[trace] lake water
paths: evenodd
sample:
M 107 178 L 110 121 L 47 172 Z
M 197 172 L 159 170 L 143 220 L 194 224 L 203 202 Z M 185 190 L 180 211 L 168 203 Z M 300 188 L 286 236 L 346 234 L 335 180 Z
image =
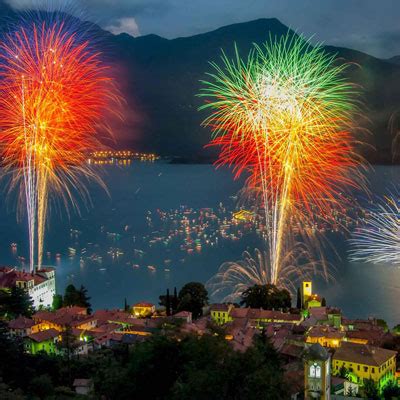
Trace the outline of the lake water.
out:
M 224 220 L 235 207 L 235 196 L 243 183 L 239 181 L 233 181 L 231 173 L 226 169 L 217 170 L 211 165 L 177 165 L 161 163 L 143 163 L 138 162 L 125 167 L 110 166 L 102 167 L 101 172 L 109 189 L 110 197 L 95 185 L 91 189 L 93 205 L 87 210 L 81 207 L 81 216 L 73 214 L 69 217 L 55 208 L 51 215 L 46 240 L 44 263 L 57 267 L 57 287 L 60 293 L 70 281 L 78 286 L 82 284 L 88 288 L 93 308 L 107 308 L 122 307 L 125 297 L 130 304 L 138 301 L 145 300 L 157 303 L 159 295 L 165 292 L 166 288 L 179 288 L 188 281 L 206 281 L 215 273 L 222 262 L 240 259 L 242 251 L 261 245 L 257 235 L 250 229 L 242 227 L 228 227 L 225 240 L 215 234 L 216 228 L 211 219 L 204 231 L 198 233 L 201 239 L 187 235 L 185 229 L 203 221 L 198 209 L 212 208 L 217 216 Z M 400 270 L 389 265 L 376 265 L 347 262 L 347 245 L 344 239 L 336 238 L 334 244 L 341 256 L 341 261 L 335 260 L 335 283 L 315 282 L 317 292 L 326 297 L 328 304 L 340 307 L 348 317 L 361 317 L 376 316 L 386 319 L 391 326 L 400 322 L 400 310 L 397 303 L 400 296 Z M 6 265 L 22 265 L 21 257 L 26 257 L 28 253 L 25 221 L 17 223 L 12 202 L 6 202 L 4 192 L 0 209 L 0 263 Z M 400 184 L 399 167 L 376 167 L 369 175 L 371 189 L 376 195 L 386 193 Z M 163 230 L 176 230 L 178 234 L 167 237 Z M 18 244 L 16 252 L 9 245 L 14 242 Z

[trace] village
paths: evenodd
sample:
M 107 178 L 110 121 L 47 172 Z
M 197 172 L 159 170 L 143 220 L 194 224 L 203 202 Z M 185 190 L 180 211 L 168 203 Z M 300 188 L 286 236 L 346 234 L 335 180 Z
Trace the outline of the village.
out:
M 165 307 L 159 307 L 152 303 L 142 302 L 120 309 L 100 309 L 88 314 L 88 308 L 76 306 L 62 307 L 54 311 L 42 306 L 29 317 L 19 316 L 7 322 L 9 336 L 23 341 L 25 351 L 33 355 L 44 352 L 50 355 L 59 355 L 67 350 L 74 356 L 83 357 L 98 350 L 124 345 L 129 347 L 146 340 L 153 335 L 172 334 L 178 338 L 188 335 L 202 336 L 208 334 L 222 335 L 235 351 L 245 352 L 259 335 L 265 335 L 278 353 L 283 363 L 285 380 L 290 390 L 292 399 L 313 398 L 323 399 L 362 396 L 365 386 L 372 383 L 380 393 L 387 385 L 397 385 L 400 373 L 397 369 L 397 347 L 399 343 L 396 329 L 391 330 L 380 319 L 347 319 L 338 308 L 327 306 L 325 300 L 312 291 L 312 281 L 304 281 L 296 303 L 298 307 L 283 311 L 244 307 L 233 304 L 208 304 L 203 307 L 199 316 L 194 317 L 191 311 L 168 312 Z M 77 377 L 73 385 L 79 393 L 86 394 L 90 391 L 91 380 Z

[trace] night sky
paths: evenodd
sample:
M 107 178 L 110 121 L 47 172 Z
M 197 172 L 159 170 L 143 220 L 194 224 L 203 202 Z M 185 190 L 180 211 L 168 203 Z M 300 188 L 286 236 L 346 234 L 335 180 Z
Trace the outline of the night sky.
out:
M 192 35 L 209 31 L 225 25 L 261 18 L 276 17 L 291 28 L 308 36 L 314 35 L 314 40 L 329 44 L 357 49 L 382 58 L 388 58 L 400 54 L 400 0 L 222 0 L 82 0 L 72 1 L 60 0 L 61 4 L 70 3 L 70 9 L 79 9 L 79 13 L 88 19 L 115 33 L 126 32 L 134 36 L 144 35 L 154 33 L 167 38 Z M 17 8 L 36 7 L 41 4 L 55 4 L 58 0 L 2 0 Z

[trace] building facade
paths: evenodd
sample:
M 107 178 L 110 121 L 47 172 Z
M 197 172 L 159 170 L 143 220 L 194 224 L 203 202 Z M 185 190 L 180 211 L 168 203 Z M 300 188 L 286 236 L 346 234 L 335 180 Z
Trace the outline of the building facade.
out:
M 10 289 L 14 286 L 18 287 L 26 291 L 33 300 L 33 305 L 35 309 L 50 307 L 52 306 L 53 298 L 56 293 L 55 269 L 51 267 L 44 267 L 33 272 L 21 271 L 11 267 L 0 267 L 0 288 Z

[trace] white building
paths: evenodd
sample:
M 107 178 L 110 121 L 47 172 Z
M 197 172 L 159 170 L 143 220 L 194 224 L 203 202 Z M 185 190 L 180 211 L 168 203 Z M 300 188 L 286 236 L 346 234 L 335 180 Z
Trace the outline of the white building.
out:
M 52 307 L 53 298 L 56 293 L 55 273 L 55 269 L 51 267 L 44 267 L 39 270 L 37 270 L 33 273 L 17 270 L 16 268 L 4 267 L 0 267 L 0 288 L 11 288 L 15 286 L 19 287 L 27 291 L 30 297 L 32 298 L 35 309 L 39 309 L 41 307 Z

